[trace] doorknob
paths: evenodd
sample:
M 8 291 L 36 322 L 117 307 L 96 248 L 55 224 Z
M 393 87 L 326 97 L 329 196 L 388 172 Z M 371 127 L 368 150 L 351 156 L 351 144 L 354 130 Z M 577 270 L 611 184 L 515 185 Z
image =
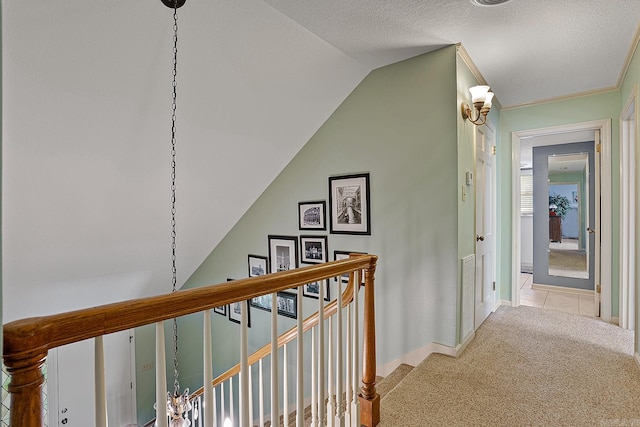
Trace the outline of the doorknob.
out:
M 477 235 L 476 237 L 476 241 L 484 241 L 485 237 L 482 235 Z
M 595 230 L 590 228 L 589 226 L 587 229 L 587 231 L 591 234 L 595 233 Z

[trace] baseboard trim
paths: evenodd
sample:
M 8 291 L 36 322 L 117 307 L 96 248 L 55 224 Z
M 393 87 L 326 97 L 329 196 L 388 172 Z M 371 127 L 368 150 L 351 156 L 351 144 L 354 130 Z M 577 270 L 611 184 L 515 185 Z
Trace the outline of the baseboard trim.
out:
M 640 370 L 640 353 L 636 352 L 635 353 L 634 358 L 637 366 Z
M 422 362 L 426 357 L 433 353 L 441 354 L 453 357 L 457 357 L 462 354 L 462 353 L 475 336 L 475 332 L 471 332 L 462 343 L 458 344 L 455 348 L 437 343 L 431 343 L 421 348 L 415 350 L 388 363 L 377 367 L 376 375 L 386 377 L 398 367 L 402 364 L 407 364 L 412 366 L 416 366 Z
M 531 288 L 535 290 L 563 292 L 568 293 L 594 297 L 594 291 L 590 290 L 574 288 L 553 285 L 537 284 L 531 284 Z
M 513 305 L 512 301 L 508 300 L 500 300 L 496 307 L 496 309 L 500 306 L 509 306 L 509 307 L 513 306 Z
M 619 318 L 620 317 L 611 317 L 609 324 L 610 323 L 618 326 L 620 325 Z

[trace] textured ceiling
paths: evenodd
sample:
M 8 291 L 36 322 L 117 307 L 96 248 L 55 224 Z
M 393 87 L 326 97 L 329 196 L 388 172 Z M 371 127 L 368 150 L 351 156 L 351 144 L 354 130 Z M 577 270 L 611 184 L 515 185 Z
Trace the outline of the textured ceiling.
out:
M 481 7 L 473 5 L 470 0 L 264 0 L 269 4 L 348 55 L 368 66 L 375 68 L 451 44 L 461 42 L 493 90 L 503 106 L 513 106 L 581 92 L 615 87 L 640 21 L 640 0 L 512 0 L 499 6 Z

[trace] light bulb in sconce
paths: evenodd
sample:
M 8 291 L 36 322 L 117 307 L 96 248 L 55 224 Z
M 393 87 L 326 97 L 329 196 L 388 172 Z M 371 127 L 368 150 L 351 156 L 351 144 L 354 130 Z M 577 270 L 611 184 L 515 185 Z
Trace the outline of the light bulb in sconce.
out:
M 227 417 L 224 422 L 223 427 L 232 427 L 232 425 L 231 421 L 229 417 Z
M 473 119 L 473 110 L 467 102 L 463 102 L 461 105 L 461 113 L 464 120 L 468 120 L 472 123 L 479 126 L 486 123 L 486 117 L 491 108 L 494 95 L 494 93 L 490 91 L 490 86 L 486 85 L 478 85 L 470 88 L 471 98 L 476 115 Z

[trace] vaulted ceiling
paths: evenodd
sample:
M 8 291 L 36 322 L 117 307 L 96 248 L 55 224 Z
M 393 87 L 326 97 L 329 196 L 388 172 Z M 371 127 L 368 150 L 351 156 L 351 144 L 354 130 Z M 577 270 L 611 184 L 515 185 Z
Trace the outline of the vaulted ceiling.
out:
M 479 7 L 466 0 L 241 0 L 189 0 L 179 11 L 179 40 L 177 152 L 178 283 L 185 280 L 349 93 L 372 69 L 461 41 L 504 107 L 616 86 L 633 42 L 640 16 L 638 0 L 596 1 L 513 0 L 496 7 Z M 22 0 L 2 3 L 3 155 L 3 254 L 4 320 L 170 291 L 169 181 L 172 12 L 157 0 Z M 34 296 L 30 304 L 21 303 L 23 295 Z

